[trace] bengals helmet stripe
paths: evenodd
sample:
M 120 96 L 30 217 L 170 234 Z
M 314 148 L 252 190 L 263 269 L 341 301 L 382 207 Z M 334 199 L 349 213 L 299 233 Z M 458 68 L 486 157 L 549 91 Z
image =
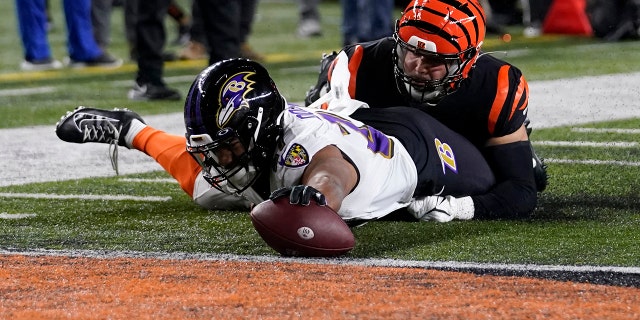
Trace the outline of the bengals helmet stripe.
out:
M 394 37 L 396 41 L 396 48 L 394 52 L 396 82 L 401 93 L 416 102 L 431 104 L 436 103 L 443 97 L 457 90 L 461 81 L 468 77 L 479 55 L 485 36 L 485 14 L 478 0 L 413 0 L 405 9 L 401 17 L 397 22 Z M 404 72 L 404 61 L 407 51 L 430 58 L 434 61 L 442 61 L 448 69 L 445 78 L 425 81 L 413 79 Z
M 397 28 L 401 38 L 406 41 L 411 37 L 404 34 L 402 27 L 414 27 L 421 31 L 414 34 L 416 30 L 406 30 L 413 34 L 432 42 L 445 41 L 457 49 L 457 52 L 438 52 L 442 54 L 454 54 L 458 52 L 466 50 L 479 44 L 484 40 L 485 30 L 485 15 L 481 6 L 474 0 L 465 1 L 455 0 L 416 0 L 405 9 L 401 18 L 398 22 Z M 459 41 L 463 36 L 466 41 Z M 440 39 L 434 40 L 434 36 Z M 457 27 L 451 27 L 452 24 Z

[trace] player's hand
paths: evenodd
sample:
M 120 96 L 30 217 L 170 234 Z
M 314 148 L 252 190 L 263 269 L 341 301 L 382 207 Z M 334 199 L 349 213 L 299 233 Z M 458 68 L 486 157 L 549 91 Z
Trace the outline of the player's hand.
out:
M 310 204 L 310 200 L 313 199 L 317 204 L 322 206 L 326 205 L 326 201 L 325 197 L 321 192 L 314 188 L 310 186 L 304 185 L 296 185 L 298 186 L 285 187 L 277 190 L 272 193 L 269 198 L 273 200 L 283 196 L 289 196 L 290 204 L 295 204 L 307 206 Z
M 426 221 L 448 222 L 454 219 L 465 220 L 473 219 L 474 213 L 474 206 L 471 197 L 465 197 L 457 198 L 450 196 L 429 196 L 412 200 L 406 209 L 418 219 Z

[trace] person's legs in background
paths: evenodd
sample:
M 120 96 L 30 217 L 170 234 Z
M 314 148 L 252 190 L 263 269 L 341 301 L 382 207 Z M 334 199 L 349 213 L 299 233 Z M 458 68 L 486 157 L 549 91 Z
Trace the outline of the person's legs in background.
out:
M 394 4 L 393 0 L 360 0 L 361 2 L 360 18 L 361 22 L 361 28 L 359 36 L 359 42 L 370 41 L 393 35 L 394 30 L 393 21 L 393 16 Z
M 322 35 L 322 29 L 320 21 L 320 15 L 318 7 L 320 0 L 299 0 L 299 21 L 297 31 L 298 36 L 303 38 L 316 37 Z
M 92 25 L 94 37 L 99 47 L 106 51 L 111 41 L 111 17 L 113 5 L 112 6 L 113 0 L 91 0 L 91 13 Z
M 173 0 L 170 3 L 167 14 L 176 22 L 177 26 L 177 38 L 171 43 L 174 45 L 186 45 L 190 37 L 189 32 L 191 25 L 191 19 L 189 14 Z
M 162 53 L 166 43 L 166 32 L 164 26 L 164 21 L 170 0 L 126 0 L 125 5 L 133 7 L 124 11 L 129 14 L 135 13 L 136 17 L 129 17 L 130 22 L 134 22 L 135 42 L 135 46 L 137 53 L 137 61 L 138 69 L 134 86 L 128 93 L 128 97 L 133 100 L 180 100 L 180 94 L 175 90 L 167 87 L 163 79 L 163 72 L 164 62 Z
M 358 33 L 360 21 L 359 20 L 359 15 L 358 0 L 340 0 L 341 5 L 342 9 L 342 21 L 341 26 L 343 45 L 344 46 L 356 43 L 358 42 Z
M 193 60 L 206 59 L 208 56 L 208 52 L 206 44 L 206 39 L 204 33 L 204 28 L 202 14 L 197 1 L 192 1 L 192 5 L 191 9 L 192 15 L 192 20 L 189 32 L 189 40 L 180 51 L 177 58 L 184 60 Z
M 98 66 L 107 67 L 119 67 L 122 63 L 121 59 L 116 59 L 100 48 L 93 33 L 91 13 L 91 0 L 64 0 L 63 5 L 67 29 L 67 44 L 69 56 L 68 64 L 72 67 Z
M 16 0 L 16 10 L 18 23 L 18 27 L 24 51 L 24 61 L 20 64 L 21 69 L 26 71 L 37 70 L 41 70 L 58 69 L 62 67 L 62 62 L 53 59 L 47 36 L 47 19 L 46 4 L 45 0 Z
M 249 45 L 248 40 L 252 30 L 253 22 L 254 22 L 256 9 L 258 2 L 257 0 L 239 0 L 241 1 L 240 30 L 239 36 L 240 38 L 240 56 L 249 59 L 260 62 L 264 62 L 264 56 L 254 51 L 252 47 Z
M 213 64 L 219 61 L 240 56 L 240 17 L 242 13 L 240 1 L 212 0 L 195 0 L 200 10 L 202 17 L 203 29 L 209 56 L 209 65 Z

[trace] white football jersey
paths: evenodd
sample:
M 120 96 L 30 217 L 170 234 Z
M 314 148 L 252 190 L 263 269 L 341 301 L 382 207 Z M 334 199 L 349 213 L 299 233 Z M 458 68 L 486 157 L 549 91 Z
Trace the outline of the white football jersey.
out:
M 374 219 L 382 217 L 397 209 L 407 206 L 413 195 L 417 182 L 417 170 L 411 157 L 399 141 L 393 137 L 388 136 L 356 120 L 329 111 L 293 106 L 289 106 L 283 112 L 281 123 L 284 129 L 283 136 L 284 146 L 276 151 L 277 163 L 271 178 L 271 190 L 301 184 L 301 178 L 305 169 L 318 151 L 329 145 L 333 145 L 340 149 L 353 164 L 358 172 L 359 180 L 353 190 L 344 200 L 338 213 L 344 220 L 361 219 Z

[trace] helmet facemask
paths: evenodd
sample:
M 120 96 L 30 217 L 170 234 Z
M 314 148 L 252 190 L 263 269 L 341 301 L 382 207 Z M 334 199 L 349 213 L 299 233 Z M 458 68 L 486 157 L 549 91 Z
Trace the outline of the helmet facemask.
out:
M 412 101 L 421 104 L 435 104 L 441 99 L 447 95 L 452 93 L 459 88 L 461 82 L 464 78 L 463 71 L 470 59 L 463 59 L 463 56 L 468 56 L 475 47 L 458 54 L 442 54 L 418 48 L 413 38 L 406 42 L 399 38 L 397 31 L 394 35 L 396 45 L 393 51 L 394 63 L 394 71 L 397 85 L 400 92 L 410 97 Z M 405 60 L 409 52 L 413 53 L 417 58 L 422 59 L 432 65 L 444 65 L 446 71 L 444 76 L 440 79 L 424 80 L 409 76 L 405 71 Z
M 460 86 L 463 80 L 469 77 L 478 57 L 485 35 L 485 13 L 478 0 L 413 0 L 405 8 L 401 17 L 397 22 L 394 34 L 395 46 L 393 50 L 394 69 L 398 90 L 414 103 L 434 105 L 447 95 L 456 91 Z M 436 77 L 440 79 L 424 81 L 418 78 L 420 74 L 427 78 Z M 416 55 L 421 61 L 412 60 Z M 444 66 L 447 72 L 442 72 Z
M 259 172 L 251 162 L 248 149 L 233 129 L 225 128 L 218 132 L 213 139 L 207 134 L 188 136 L 187 150 L 196 161 L 201 166 L 204 179 L 217 189 L 226 193 L 241 193 L 252 185 L 259 176 Z

